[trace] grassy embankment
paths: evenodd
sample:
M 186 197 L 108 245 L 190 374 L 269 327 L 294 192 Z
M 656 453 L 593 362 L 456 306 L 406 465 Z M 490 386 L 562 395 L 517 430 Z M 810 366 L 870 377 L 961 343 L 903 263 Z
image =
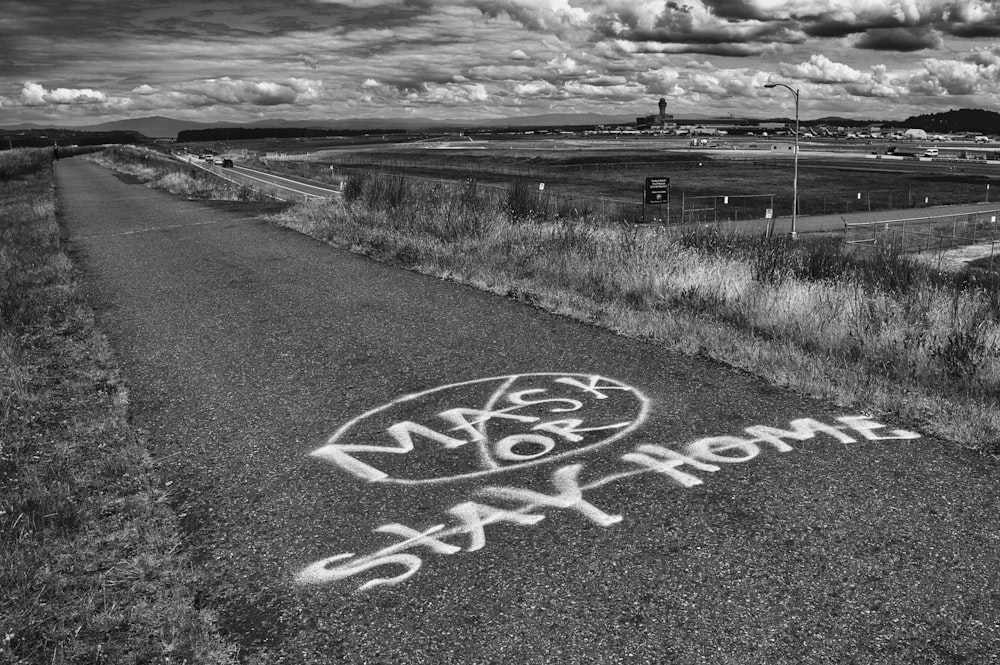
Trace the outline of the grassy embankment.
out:
M 128 392 L 118 376 L 114 355 L 77 294 L 72 265 L 60 244 L 48 148 L 0 151 L 0 364 L 3 368 L 0 390 L 0 607 L 0 663 L 233 663 L 233 650 L 218 638 L 211 614 L 197 609 L 192 593 L 197 574 L 181 552 L 178 523 L 167 505 L 166 494 L 141 434 L 128 424 Z
M 262 202 L 270 199 L 269 195 L 246 185 L 233 183 L 195 166 L 189 165 L 153 150 L 127 147 L 113 147 L 91 156 L 91 160 L 108 168 L 134 176 L 150 186 L 192 199 L 247 202 Z
M 505 193 L 484 192 L 471 183 L 461 189 L 406 181 L 397 177 L 358 175 L 346 181 L 345 202 L 302 204 L 274 217 L 277 222 L 330 242 L 383 260 L 525 300 L 541 307 L 652 341 L 684 353 L 701 354 L 760 375 L 771 382 L 863 411 L 892 414 L 911 425 L 991 454 L 1000 454 L 1000 284 L 987 274 L 944 274 L 922 265 L 910 257 L 887 251 L 864 257 L 850 256 L 838 241 L 765 239 L 703 231 L 679 233 L 657 228 L 602 224 L 545 207 L 545 200 L 527 186 L 513 186 Z

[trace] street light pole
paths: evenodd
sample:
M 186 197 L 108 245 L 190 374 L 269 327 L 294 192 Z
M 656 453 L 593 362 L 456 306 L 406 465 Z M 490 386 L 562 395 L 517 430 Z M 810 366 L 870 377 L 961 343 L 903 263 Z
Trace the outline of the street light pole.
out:
M 793 201 L 792 212 L 791 239 L 795 240 L 797 236 L 798 180 L 799 133 L 799 91 L 783 83 L 768 83 L 763 86 L 769 89 L 777 87 L 781 87 L 785 88 L 791 92 L 795 101 L 795 125 L 794 144 L 793 169 L 794 173 L 793 178 Z

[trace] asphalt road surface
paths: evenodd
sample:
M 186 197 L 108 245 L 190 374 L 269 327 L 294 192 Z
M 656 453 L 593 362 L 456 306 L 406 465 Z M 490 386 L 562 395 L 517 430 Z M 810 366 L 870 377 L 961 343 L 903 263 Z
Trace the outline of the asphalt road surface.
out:
M 286 201 L 298 201 L 339 197 L 341 193 L 338 188 L 309 181 L 303 178 L 286 176 L 238 165 L 224 167 L 207 163 L 193 156 L 184 160 L 198 168 L 211 172 L 225 179 L 265 192 L 274 194 Z
M 1000 475 L 995 464 L 911 427 L 769 387 L 752 376 L 704 359 L 681 356 L 485 293 L 369 261 L 253 218 L 241 210 L 187 201 L 127 182 L 86 161 L 73 158 L 56 165 L 60 214 L 88 297 L 119 356 L 131 393 L 134 422 L 146 430 L 207 585 L 199 594 L 250 663 L 1000 663 Z

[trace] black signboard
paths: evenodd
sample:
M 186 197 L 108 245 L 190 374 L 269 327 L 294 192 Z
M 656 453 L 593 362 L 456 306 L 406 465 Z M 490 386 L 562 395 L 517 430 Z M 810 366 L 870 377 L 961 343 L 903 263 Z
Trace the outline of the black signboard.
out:
M 646 204 L 664 204 L 668 202 L 669 198 L 668 194 L 670 179 L 667 177 L 647 177 L 645 180 L 645 198 L 644 200 Z

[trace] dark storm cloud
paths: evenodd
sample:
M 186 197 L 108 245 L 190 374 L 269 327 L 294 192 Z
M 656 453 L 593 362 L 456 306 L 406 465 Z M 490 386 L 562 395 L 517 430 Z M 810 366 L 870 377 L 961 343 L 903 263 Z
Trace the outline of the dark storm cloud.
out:
M 874 29 L 867 32 L 854 42 L 854 46 L 860 49 L 882 51 L 913 52 L 928 49 L 938 48 L 942 42 L 940 34 L 933 30 L 925 28 L 892 28 L 888 29 Z
M 248 30 L 234 27 L 222 22 L 206 20 L 194 20 L 183 17 L 170 17 L 149 21 L 146 27 L 146 31 L 158 33 L 162 37 L 190 38 L 238 39 L 258 37 L 262 34 L 258 31 Z
M 775 43 L 792 44 L 800 43 L 806 38 L 798 29 L 797 22 L 789 20 L 735 20 L 743 16 L 757 16 L 761 14 L 745 3 L 728 0 L 717 0 L 700 8 L 671 1 L 664 4 L 662 10 L 651 24 L 635 14 L 620 12 L 592 17 L 590 24 L 600 38 L 622 40 L 636 43 L 636 52 L 687 53 L 740 57 L 758 55 L 771 49 Z M 726 18 L 721 18 L 713 11 L 722 11 Z
M 101 35 L 130 32 L 136 27 L 133 21 L 137 7 L 131 2 L 109 3 L 102 0 L 80 0 L 76 2 L 62 2 L 58 0 L 5 0 L 3 10 L 3 20 L 0 24 L 0 35 L 8 43 L 20 36 L 49 35 L 57 39 L 61 36 L 84 37 L 91 35 Z
M 895 14 L 891 5 L 885 4 L 883 11 L 869 11 L 846 17 L 839 13 L 831 11 L 808 16 L 798 16 L 804 32 L 813 37 L 834 38 L 880 30 L 887 30 L 895 28 L 918 29 L 933 29 L 945 34 L 968 38 L 1000 37 L 1000 15 L 996 10 L 997 2 L 991 5 L 991 14 L 975 14 L 967 3 L 958 2 L 944 3 L 923 7 L 923 11 L 906 14 Z M 866 42 L 885 43 L 890 47 L 879 50 L 891 50 L 892 39 L 877 34 L 874 38 L 862 40 Z M 902 51 L 920 50 L 915 48 L 919 40 L 904 38 L 901 42 L 903 46 Z
M 807 35 L 814 37 L 837 38 L 873 30 L 887 29 L 903 27 L 905 23 L 891 16 L 882 16 L 852 20 L 845 20 L 825 15 L 821 15 L 803 22 L 802 29 Z
M 746 0 L 704 0 L 704 4 L 713 11 L 716 16 L 727 19 L 748 20 L 768 20 L 770 18 L 765 12 Z
M 280 3 L 230 0 L 151 0 L 144 2 L 120 0 L 4 0 L 2 29 L 9 25 L 12 38 L 18 34 L 45 34 L 57 39 L 62 35 L 77 38 L 93 35 L 148 35 L 152 37 L 189 37 L 201 35 L 239 38 L 249 34 L 264 33 L 274 36 L 300 31 L 319 30 L 335 27 L 345 30 L 406 26 L 426 15 L 431 5 L 425 0 L 402 0 L 394 4 L 372 6 L 303 0 L 284 0 Z
M 993 38 L 1000 37 L 1000 20 L 995 20 L 990 22 L 981 22 L 977 23 L 969 22 L 955 22 L 946 24 L 943 28 L 945 32 L 957 37 L 972 38 Z
M 770 42 L 799 43 L 803 39 L 783 23 L 765 23 L 756 25 L 729 29 L 725 28 L 701 29 L 683 25 L 667 25 L 651 29 L 635 29 L 619 35 L 619 38 L 640 42 L 649 41 L 667 44 L 708 45 L 749 43 L 754 42 Z
M 983 7 L 974 7 L 970 5 L 956 2 L 945 13 L 946 23 L 942 30 L 956 36 L 971 38 L 992 37 L 1000 36 L 1000 8 L 997 2 L 990 3 L 990 13 L 983 12 Z

